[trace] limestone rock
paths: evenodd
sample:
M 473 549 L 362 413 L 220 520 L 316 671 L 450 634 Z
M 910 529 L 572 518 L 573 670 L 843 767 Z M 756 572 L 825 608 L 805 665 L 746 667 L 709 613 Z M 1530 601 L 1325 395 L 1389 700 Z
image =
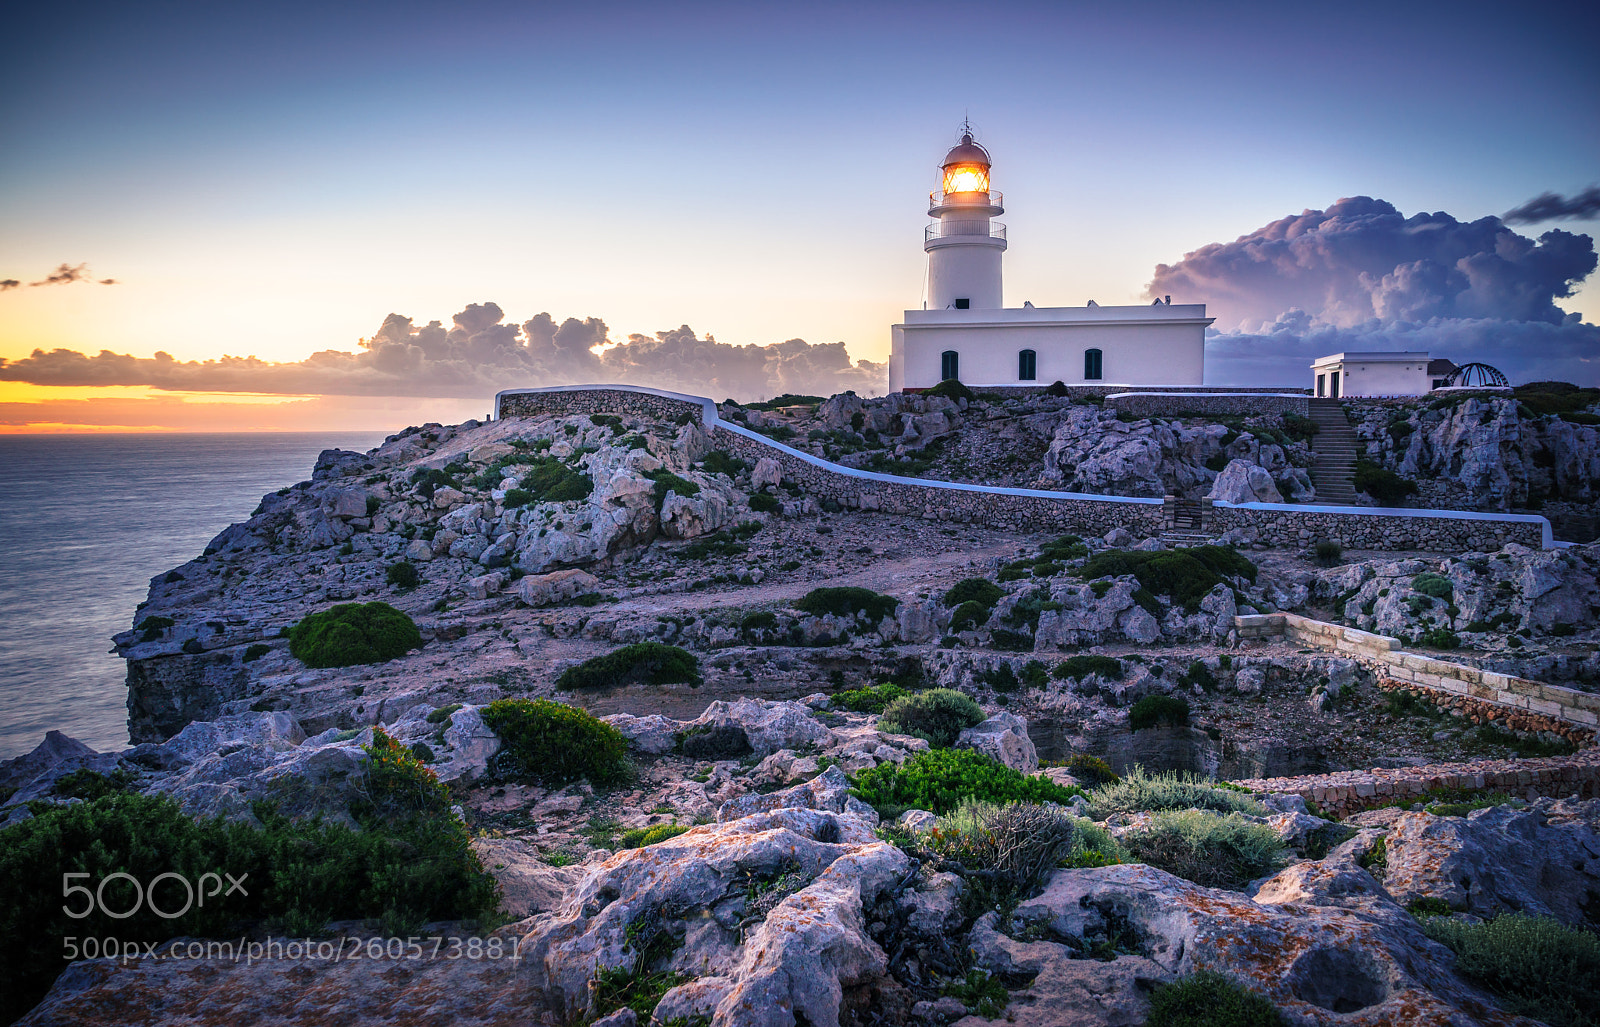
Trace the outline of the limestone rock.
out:
M 811 710 L 801 703 L 789 701 L 766 701 L 741 698 L 731 702 L 719 700 L 710 704 L 700 717 L 684 725 L 685 735 L 719 732 L 740 734 L 753 754 L 763 757 L 783 749 L 798 749 L 810 746 L 823 746 L 833 738 L 831 731 L 811 716 Z
M 1000 712 L 974 726 L 961 731 L 955 744 L 956 748 L 969 748 L 985 754 L 1011 768 L 1030 774 L 1038 769 L 1038 758 L 1036 748 L 1028 736 L 1027 720 L 1008 712 Z
M 517 596 L 525 604 L 535 607 L 549 605 L 574 598 L 579 595 L 597 591 L 600 587 L 600 582 L 594 575 L 580 569 L 569 569 L 534 575 L 526 575 L 517 581 Z
M 639 716 L 628 714 L 615 714 L 600 719 L 618 729 L 632 746 L 643 752 L 657 755 L 673 751 L 677 744 L 677 738 L 680 728 L 678 722 L 658 714 Z
M 501 887 L 503 909 L 511 919 L 519 920 L 541 913 L 558 911 L 575 889 L 587 869 L 580 865 L 553 867 L 541 861 L 536 851 L 525 843 L 514 838 L 473 838 L 472 848 L 478 855 L 484 867 Z
M 770 486 L 776 486 L 781 484 L 782 476 L 781 464 L 773 457 L 762 457 L 756 463 L 752 471 L 752 486 L 758 491 Z
M 1208 496 L 1213 499 L 1234 503 L 1283 503 L 1283 498 L 1267 469 L 1256 463 L 1236 459 L 1230 461 L 1217 478 Z

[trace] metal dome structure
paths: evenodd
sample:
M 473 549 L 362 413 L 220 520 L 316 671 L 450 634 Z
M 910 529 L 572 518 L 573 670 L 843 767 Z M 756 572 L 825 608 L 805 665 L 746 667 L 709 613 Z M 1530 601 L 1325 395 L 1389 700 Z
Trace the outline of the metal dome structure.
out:
M 1501 371 L 1493 366 L 1482 363 L 1472 362 L 1459 367 L 1448 377 L 1447 386 L 1482 387 L 1509 387 L 1509 380 Z
M 947 153 L 941 165 L 942 169 L 958 164 L 980 164 L 986 166 L 992 165 L 992 158 L 986 149 L 974 141 L 970 131 L 964 131 L 958 144 Z

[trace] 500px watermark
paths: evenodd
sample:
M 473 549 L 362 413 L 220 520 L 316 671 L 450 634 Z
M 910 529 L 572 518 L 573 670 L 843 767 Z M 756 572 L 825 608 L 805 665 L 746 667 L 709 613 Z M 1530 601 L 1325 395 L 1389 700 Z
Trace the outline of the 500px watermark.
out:
M 249 896 L 243 884 L 248 875 L 205 873 L 192 882 L 182 874 L 167 872 L 154 877 L 147 885 L 129 873 L 118 871 L 104 877 L 93 890 L 85 883 L 74 883 L 75 879 L 92 877 L 88 872 L 63 873 L 63 898 L 73 899 L 81 895 L 83 901 L 76 909 L 70 902 L 61 908 L 70 918 L 83 919 L 97 912 L 111 919 L 127 919 L 146 907 L 159 918 L 174 919 L 184 916 L 191 908 L 204 907 L 206 898 L 228 897 L 238 893 Z M 106 901 L 106 886 L 119 881 L 129 882 L 133 889 L 133 903 L 125 909 L 113 909 Z M 169 908 L 157 905 L 156 889 L 165 883 L 163 890 Z M 184 901 L 181 908 L 172 908 L 180 894 Z M 122 899 L 114 894 L 115 904 L 121 905 Z
M 247 965 L 274 960 L 338 962 L 364 960 L 414 961 L 418 960 L 519 961 L 520 939 L 433 936 L 425 937 L 349 937 L 325 940 L 268 937 L 263 940 L 216 940 L 180 939 L 165 943 L 122 941 L 113 937 L 63 937 L 65 960 L 104 958 L 131 961 L 137 959 L 170 960 L 223 960 Z

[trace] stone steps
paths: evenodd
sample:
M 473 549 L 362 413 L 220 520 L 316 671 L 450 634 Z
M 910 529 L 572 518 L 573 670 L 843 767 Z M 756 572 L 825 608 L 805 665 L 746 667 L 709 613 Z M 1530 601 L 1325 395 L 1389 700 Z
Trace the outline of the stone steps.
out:
M 1351 427 L 1340 403 L 1332 399 L 1310 399 L 1308 413 L 1311 420 L 1318 425 L 1318 433 L 1310 439 L 1314 458 L 1312 470 L 1315 475 L 1317 501 L 1337 504 L 1355 503 L 1354 476 L 1355 462 L 1360 449 L 1360 440 Z

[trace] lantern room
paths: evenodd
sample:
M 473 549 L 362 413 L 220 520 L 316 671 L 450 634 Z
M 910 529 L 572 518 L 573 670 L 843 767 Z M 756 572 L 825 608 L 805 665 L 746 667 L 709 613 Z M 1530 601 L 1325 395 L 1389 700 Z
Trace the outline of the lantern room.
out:
M 990 187 L 989 176 L 991 161 L 986 149 L 974 142 L 969 130 L 962 134 L 959 144 L 949 151 L 942 166 L 942 176 L 941 191 L 947 195 L 962 193 L 988 193 Z

